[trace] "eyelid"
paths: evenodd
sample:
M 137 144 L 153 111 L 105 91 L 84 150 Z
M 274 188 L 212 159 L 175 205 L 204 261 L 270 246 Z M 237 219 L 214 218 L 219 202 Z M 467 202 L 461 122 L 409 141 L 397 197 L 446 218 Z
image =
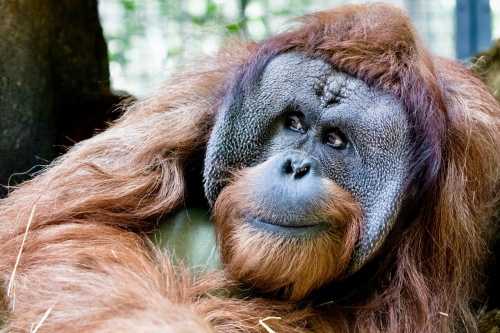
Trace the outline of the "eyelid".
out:
M 307 130 L 306 129 L 302 122 L 301 123 L 299 119 L 300 126 L 302 126 L 298 129 L 299 128 L 294 128 L 290 126 L 287 126 L 288 129 L 295 132 L 301 133 L 303 133 L 301 134 L 306 133 Z
M 363 146 L 363 141 L 359 139 L 358 134 L 359 129 L 353 121 L 345 117 L 330 116 L 328 117 L 323 117 L 318 121 L 317 125 L 320 130 L 319 132 L 320 138 L 325 138 L 324 137 L 332 128 L 336 128 L 341 131 L 347 140 L 347 149 L 352 151 L 356 156 L 361 157 L 362 155 L 359 150 L 358 145 Z
M 348 148 L 352 143 L 347 134 L 339 128 L 336 126 L 332 126 L 327 128 L 323 131 L 322 138 L 323 143 L 333 148 L 334 149 L 338 149 L 340 150 Z M 343 146 L 336 147 L 328 142 L 329 136 L 332 134 L 338 136 L 343 143 Z
M 284 116 L 285 116 L 284 124 L 287 129 L 295 132 L 303 134 L 307 132 L 308 127 L 305 121 L 305 115 L 301 112 L 295 108 L 290 106 L 291 107 L 287 107 L 287 111 Z M 301 128 L 297 129 L 292 127 L 292 122 L 298 123 L 299 124 Z

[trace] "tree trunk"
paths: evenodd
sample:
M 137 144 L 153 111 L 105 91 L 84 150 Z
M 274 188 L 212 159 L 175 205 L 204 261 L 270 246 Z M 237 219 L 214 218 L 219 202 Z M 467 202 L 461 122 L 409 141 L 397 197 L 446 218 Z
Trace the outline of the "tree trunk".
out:
M 1 0 L 0 6 L 0 184 L 5 185 L 12 174 L 25 172 L 35 165 L 45 165 L 62 150 L 61 145 L 69 145 L 91 135 L 96 128 L 102 127 L 105 121 L 111 117 L 107 110 L 120 99 L 112 95 L 110 89 L 107 50 L 99 20 L 96 0 Z M 10 186 L 28 177 L 27 173 L 25 177 L 12 177 Z M 5 193 L 5 189 L 0 189 L 0 195 Z

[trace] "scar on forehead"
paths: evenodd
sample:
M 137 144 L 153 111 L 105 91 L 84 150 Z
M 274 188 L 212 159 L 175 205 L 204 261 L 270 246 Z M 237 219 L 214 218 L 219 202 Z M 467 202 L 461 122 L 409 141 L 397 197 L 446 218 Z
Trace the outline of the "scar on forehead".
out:
M 318 79 L 314 84 L 314 89 L 315 93 L 320 99 L 323 107 L 328 107 L 332 105 L 339 104 L 343 99 L 347 98 L 347 83 L 348 77 L 344 75 L 333 74 L 326 75 Z

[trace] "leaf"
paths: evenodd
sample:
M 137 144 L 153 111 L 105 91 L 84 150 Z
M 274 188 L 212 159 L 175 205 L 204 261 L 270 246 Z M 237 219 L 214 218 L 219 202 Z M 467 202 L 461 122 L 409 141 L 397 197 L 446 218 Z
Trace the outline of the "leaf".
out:
M 241 23 L 239 22 L 235 23 L 232 23 L 225 26 L 228 32 L 233 33 L 238 33 L 241 29 Z
M 136 10 L 136 5 L 135 0 L 121 0 L 122 5 L 126 11 L 132 11 Z

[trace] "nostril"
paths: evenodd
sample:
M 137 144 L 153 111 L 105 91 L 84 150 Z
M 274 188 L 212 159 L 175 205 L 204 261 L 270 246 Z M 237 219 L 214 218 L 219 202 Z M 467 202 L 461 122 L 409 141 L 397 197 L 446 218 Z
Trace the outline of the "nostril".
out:
M 299 179 L 307 175 L 309 172 L 311 168 L 311 164 L 308 162 L 303 162 L 301 165 L 296 168 L 295 167 L 294 177 L 295 179 Z
M 316 162 L 310 158 L 302 156 L 293 155 L 286 158 L 282 163 L 281 169 L 282 175 L 292 177 L 296 180 L 300 179 L 306 176 L 312 172 L 312 171 L 316 170 L 317 166 Z
M 288 158 L 283 165 L 283 172 L 288 175 L 295 173 L 294 172 L 294 168 L 292 164 L 292 160 L 289 158 Z

